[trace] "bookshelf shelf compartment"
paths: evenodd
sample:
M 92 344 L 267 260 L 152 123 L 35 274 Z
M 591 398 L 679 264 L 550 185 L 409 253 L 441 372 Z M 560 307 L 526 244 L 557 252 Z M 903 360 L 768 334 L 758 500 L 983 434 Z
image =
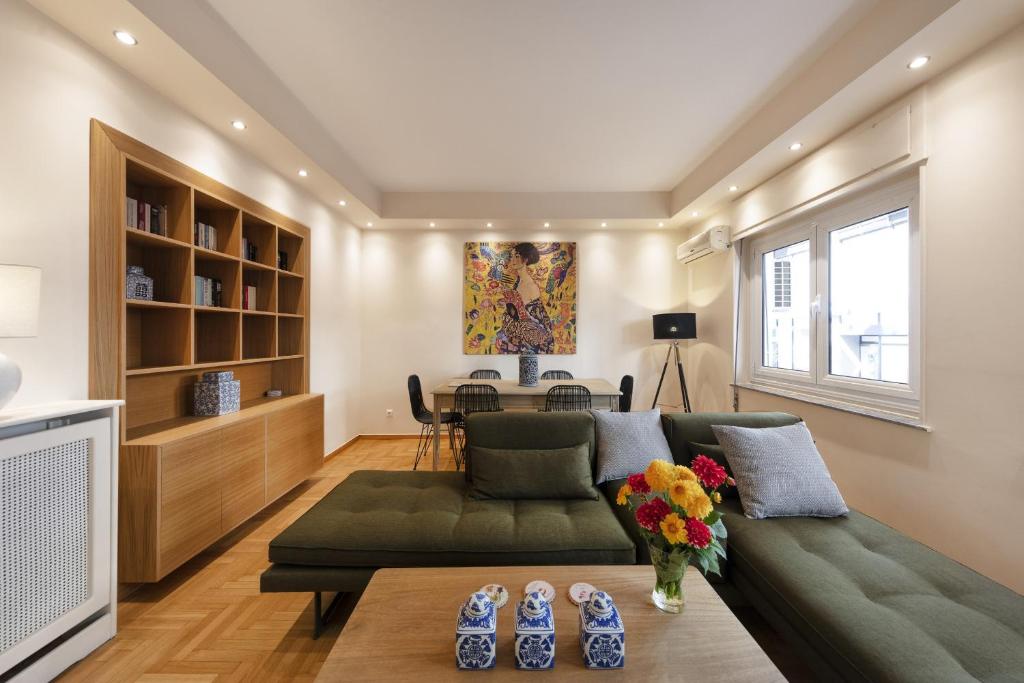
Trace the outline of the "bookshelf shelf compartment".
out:
M 282 314 L 301 315 L 305 313 L 305 280 L 300 278 L 282 277 L 278 279 L 278 312 Z
M 240 324 L 238 312 L 203 311 L 197 310 L 195 314 L 195 364 L 201 364 L 236 361 L 240 359 Z
M 277 256 L 277 230 L 274 225 L 247 212 L 242 213 L 242 238 L 256 248 L 256 258 L 252 259 L 244 250 L 244 244 L 240 253 L 244 261 L 257 263 L 276 270 Z
M 205 283 L 198 278 L 207 278 L 215 282 L 219 280 L 221 287 L 220 302 L 218 307 L 237 309 L 241 308 L 240 265 L 238 261 L 226 260 L 216 257 L 211 257 L 197 251 L 195 255 L 195 297 L 194 304 L 198 307 L 210 307 L 217 298 L 209 299 L 204 298 Z
M 141 266 L 147 276 L 153 279 L 153 294 L 155 302 L 185 304 L 190 304 L 191 254 L 189 246 L 177 244 L 170 240 L 128 229 L 125 254 L 127 266 Z M 154 242 L 151 238 L 157 238 L 160 242 Z
M 191 311 L 187 308 L 128 307 L 126 311 L 126 368 L 130 370 L 187 365 L 191 363 Z
M 259 268 L 254 268 L 249 264 L 243 263 L 241 299 L 239 305 L 243 310 L 250 311 L 275 312 L 277 305 L 277 282 L 275 272 Z M 247 301 L 246 287 L 255 287 L 255 301 Z M 252 290 L 249 290 L 248 296 L 252 296 Z
M 193 244 L 200 248 L 238 258 L 241 254 L 241 213 L 239 209 L 199 190 L 194 191 L 194 209 Z M 213 227 L 216 232 L 216 243 L 207 243 L 198 226 L 201 223 Z
M 279 357 L 288 356 L 298 356 L 302 354 L 304 349 L 304 323 L 303 319 L 286 317 L 278 319 L 278 353 Z
M 276 319 L 272 316 L 243 313 L 242 328 L 242 359 L 273 359 L 276 355 Z
M 191 187 L 140 162 L 129 157 L 125 163 L 125 184 L 126 198 L 149 204 L 155 207 L 166 207 L 166 222 L 164 235 L 169 238 L 187 244 L 191 243 L 191 229 L 190 225 L 192 194 Z M 127 202 L 123 202 L 122 209 L 129 226 Z M 134 219 L 138 218 L 138 210 Z
M 306 252 L 304 239 L 283 229 L 278 229 L 278 235 L 277 250 L 283 255 L 285 262 L 281 262 L 280 257 L 276 263 L 279 270 L 284 273 L 301 273 L 305 271 Z

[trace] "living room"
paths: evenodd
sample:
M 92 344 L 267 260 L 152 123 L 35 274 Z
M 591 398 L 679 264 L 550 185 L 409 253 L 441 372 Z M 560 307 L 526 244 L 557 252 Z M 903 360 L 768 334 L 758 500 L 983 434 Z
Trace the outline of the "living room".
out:
M 1 680 L 333 680 L 453 678 L 472 665 L 457 644 L 470 641 L 482 675 L 557 664 L 557 677 L 593 677 L 588 668 L 620 667 L 625 678 L 733 680 L 1024 680 L 1024 451 L 1013 428 L 1023 379 L 1014 341 L 1024 326 L 1018 295 L 1024 99 L 1024 8 L 1019 0 L 695 2 L 257 2 L 237 0 L 0 0 L 0 43 L 5 201 L 0 209 L 0 483 Z M 622 616 L 599 662 L 584 647 L 588 615 Z M 551 635 L 519 634 L 518 612 L 550 615 Z M 490 633 L 454 634 L 451 627 L 466 614 L 491 618 Z M 521 638 L 540 644 L 528 662 L 516 648 Z

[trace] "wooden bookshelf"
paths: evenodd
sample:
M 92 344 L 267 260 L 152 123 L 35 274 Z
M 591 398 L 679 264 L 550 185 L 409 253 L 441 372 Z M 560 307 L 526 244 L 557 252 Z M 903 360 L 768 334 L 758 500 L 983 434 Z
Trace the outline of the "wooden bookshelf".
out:
M 295 221 L 94 119 L 91 130 L 90 207 L 90 398 L 123 398 L 121 425 L 122 510 L 121 573 L 122 581 L 156 581 L 312 473 L 323 460 L 322 397 L 309 394 L 309 229 Z M 192 387 L 205 371 L 232 370 L 241 385 L 242 409 L 231 416 L 196 417 L 191 414 Z M 129 226 L 126 197 L 167 209 L 162 234 Z M 126 297 L 126 267 L 140 265 L 154 282 L 154 301 Z M 220 281 L 219 300 L 203 300 L 199 277 Z M 217 242 L 196 242 L 196 223 L 212 226 Z M 276 429 L 298 434 L 292 449 L 282 448 Z M 245 286 L 256 287 L 250 311 L 245 305 Z M 255 258 L 243 248 L 243 239 L 256 247 Z M 269 389 L 282 390 L 282 398 L 265 398 Z

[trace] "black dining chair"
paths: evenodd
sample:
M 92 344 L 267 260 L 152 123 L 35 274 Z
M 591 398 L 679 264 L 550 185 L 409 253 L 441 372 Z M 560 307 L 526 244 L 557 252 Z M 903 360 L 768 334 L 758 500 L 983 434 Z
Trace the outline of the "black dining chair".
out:
M 456 388 L 454 396 L 454 411 L 455 419 L 453 424 L 456 430 L 456 434 L 454 440 L 456 469 L 460 468 L 465 460 L 466 426 L 466 420 L 470 414 L 481 412 L 502 412 L 499 395 L 497 389 L 491 385 L 471 384 L 462 384 Z
M 413 469 L 416 470 L 420 461 L 428 452 L 432 445 L 432 439 L 436 437 L 433 430 L 433 412 L 426 407 L 423 396 L 421 382 L 418 375 L 413 374 L 408 377 L 407 384 L 412 414 L 415 420 L 421 424 L 421 431 L 419 437 Z M 455 455 L 454 426 L 457 416 L 451 412 L 442 412 L 439 424 L 447 426 L 449 441 L 449 447 Z
M 548 390 L 545 401 L 545 412 L 564 411 L 581 411 L 590 410 L 592 406 L 591 392 L 586 387 L 579 385 L 555 385 Z
M 478 369 L 480 370 L 475 370 L 470 373 L 470 379 L 489 379 L 498 380 L 502 379 L 500 372 L 493 369 Z
M 631 412 L 631 406 L 634 382 L 634 378 L 630 375 L 625 375 L 621 378 L 619 389 L 621 393 L 619 400 L 619 412 Z
M 540 379 L 545 380 L 572 380 L 574 379 L 573 375 L 569 371 L 561 370 L 550 370 L 542 372 Z

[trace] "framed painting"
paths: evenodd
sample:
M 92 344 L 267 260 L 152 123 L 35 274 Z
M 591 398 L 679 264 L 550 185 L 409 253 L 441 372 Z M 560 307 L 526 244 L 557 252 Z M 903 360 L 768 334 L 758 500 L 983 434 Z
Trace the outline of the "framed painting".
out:
M 463 338 L 465 354 L 576 354 L 577 267 L 576 242 L 466 242 L 464 254 Z

